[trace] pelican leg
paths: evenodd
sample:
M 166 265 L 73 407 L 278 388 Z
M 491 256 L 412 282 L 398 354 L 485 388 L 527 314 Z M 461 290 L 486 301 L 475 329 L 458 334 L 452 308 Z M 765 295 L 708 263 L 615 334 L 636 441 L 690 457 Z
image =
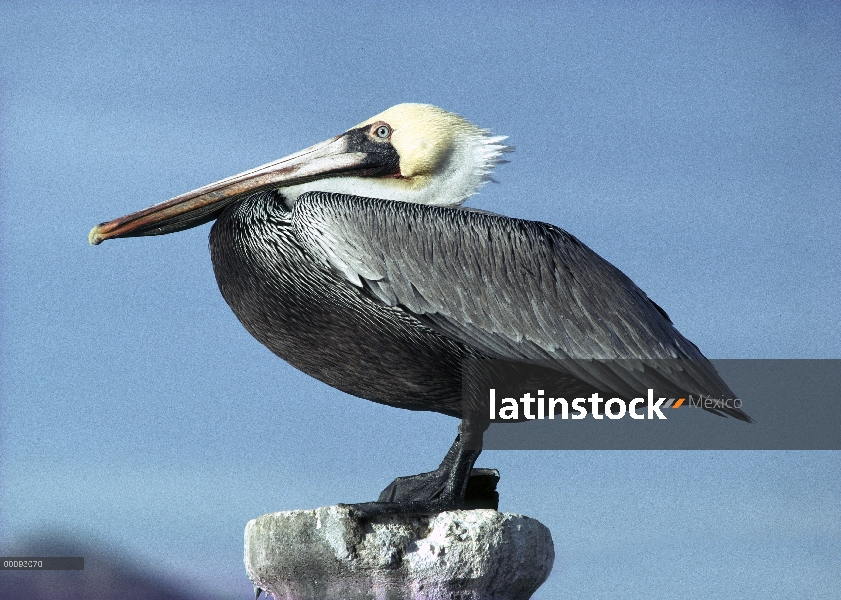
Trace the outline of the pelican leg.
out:
M 491 469 L 473 469 L 473 465 L 481 452 L 483 432 L 487 425 L 478 420 L 465 417 L 459 427 L 459 433 L 440 466 L 434 471 L 406 477 L 399 477 L 383 490 L 377 502 L 348 505 L 363 517 L 391 514 L 426 514 L 459 509 L 488 508 L 497 509 L 499 496 L 495 490 L 499 477 L 498 471 Z

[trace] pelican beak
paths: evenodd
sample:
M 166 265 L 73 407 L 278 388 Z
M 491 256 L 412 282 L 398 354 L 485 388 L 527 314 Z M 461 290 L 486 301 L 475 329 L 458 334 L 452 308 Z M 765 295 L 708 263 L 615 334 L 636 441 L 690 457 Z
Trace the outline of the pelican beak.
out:
M 357 128 L 291 155 L 200 188 L 137 212 L 97 225 L 89 233 L 89 243 L 96 245 L 110 238 L 130 237 L 166 234 L 194 227 L 215 219 L 226 206 L 239 199 L 261 191 L 280 188 L 323 178 L 342 176 L 386 176 L 399 174 L 399 155 L 388 140 L 381 140 L 372 134 L 371 126 Z

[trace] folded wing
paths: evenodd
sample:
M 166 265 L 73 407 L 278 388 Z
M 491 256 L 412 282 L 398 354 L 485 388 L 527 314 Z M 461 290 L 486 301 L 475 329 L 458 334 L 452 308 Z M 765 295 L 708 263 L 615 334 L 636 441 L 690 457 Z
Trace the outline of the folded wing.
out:
M 590 384 L 632 398 L 652 386 L 657 392 L 733 398 L 733 394 L 695 345 L 679 333 L 662 310 L 624 274 L 571 235 L 555 226 L 482 212 L 315 192 L 300 196 L 293 212 L 293 226 L 305 246 L 352 282 L 387 305 L 401 307 L 432 328 L 494 357 L 550 364 Z

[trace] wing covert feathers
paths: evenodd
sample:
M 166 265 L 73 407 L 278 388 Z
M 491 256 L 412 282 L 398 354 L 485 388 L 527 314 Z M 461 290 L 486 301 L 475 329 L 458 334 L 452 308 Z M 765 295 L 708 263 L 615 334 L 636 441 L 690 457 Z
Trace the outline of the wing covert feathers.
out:
M 732 397 L 732 393 L 694 344 L 680 334 L 660 309 L 625 275 L 570 234 L 555 226 L 482 212 L 316 192 L 301 195 L 291 217 L 297 235 L 310 252 L 324 260 L 356 286 L 365 288 L 386 305 L 402 307 L 439 332 L 473 347 L 490 356 L 524 361 L 547 361 L 594 385 L 606 385 L 626 397 L 651 387 L 716 397 Z M 662 359 L 690 359 L 670 368 Z

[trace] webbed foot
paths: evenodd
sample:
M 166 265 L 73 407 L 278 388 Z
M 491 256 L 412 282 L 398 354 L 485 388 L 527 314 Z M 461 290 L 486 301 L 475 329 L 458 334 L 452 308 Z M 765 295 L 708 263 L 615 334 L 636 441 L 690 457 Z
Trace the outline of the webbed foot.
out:
M 441 499 L 445 492 L 448 472 L 440 468 L 437 470 L 412 476 L 398 477 L 381 492 L 377 502 L 367 504 L 427 502 Z M 499 480 L 499 472 L 495 469 L 473 468 L 470 472 L 463 501 L 443 510 L 468 509 L 498 509 L 499 496 L 496 487 Z

